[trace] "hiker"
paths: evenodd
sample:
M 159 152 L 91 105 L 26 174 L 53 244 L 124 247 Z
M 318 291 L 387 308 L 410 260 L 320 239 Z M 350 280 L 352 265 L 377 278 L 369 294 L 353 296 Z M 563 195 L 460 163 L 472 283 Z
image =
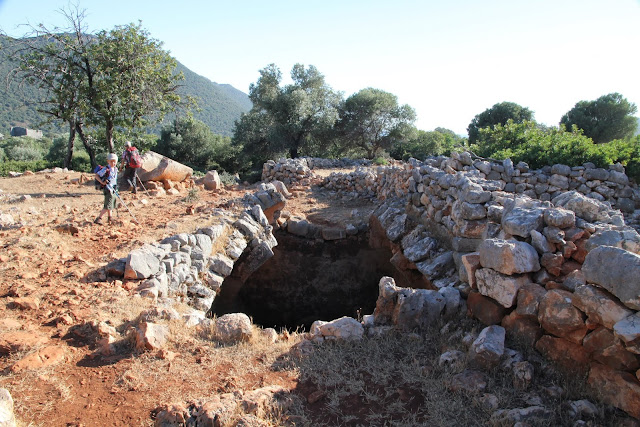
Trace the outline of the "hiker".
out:
M 138 149 L 132 145 L 131 141 L 126 141 L 126 147 L 122 155 L 122 164 L 121 168 L 124 168 L 123 180 L 131 186 L 133 194 L 137 194 L 137 169 L 142 166 L 142 161 Z
M 103 208 L 98 216 L 93 222 L 97 224 L 103 224 L 101 219 L 105 213 L 108 214 L 108 221 L 111 222 L 112 215 L 112 211 L 116 206 L 117 177 L 118 171 L 116 167 L 117 159 L 117 155 L 113 153 L 109 153 L 107 156 L 107 166 L 101 169 L 96 172 L 96 180 L 100 185 L 103 190 L 104 198 Z

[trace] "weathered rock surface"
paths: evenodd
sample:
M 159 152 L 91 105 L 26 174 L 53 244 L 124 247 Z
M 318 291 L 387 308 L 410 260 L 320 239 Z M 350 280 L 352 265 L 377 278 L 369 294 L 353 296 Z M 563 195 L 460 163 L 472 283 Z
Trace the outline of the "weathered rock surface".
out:
M 635 418 L 640 418 L 640 382 L 633 375 L 626 372 L 617 371 L 604 365 L 594 364 L 589 371 L 588 382 L 589 386 L 599 394 L 605 402 L 623 410 Z
M 233 313 L 231 314 L 226 314 L 216 319 L 215 324 L 215 330 L 216 334 L 222 341 L 229 342 L 234 342 L 247 341 L 253 336 L 253 329 L 251 321 L 247 315 L 243 313 Z
M 636 310 L 640 310 L 640 256 L 631 252 L 618 248 L 606 246 L 601 246 L 591 251 L 586 257 L 582 270 L 588 283 L 593 283 L 606 289 L 618 298 L 624 304 L 628 307 Z
M 510 241 L 499 239 L 487 239 L 482 242 L 478 248 L 480 259 L 480 264 L 485 268 L 491 268 L 503 274 L 509 275 L 534 272 L 540 269 L 537 252 L 532 246 L 525 242 L 515 241 Z
M 310 329 L 310 333 L 315 336 L 327 340 L 333 340 L 337 339 L 346 340 L 355 340 L 362 339 L 364 332 L 362 324 L 355 319 L 346 316 L 341 318 L 333 320 L 329 322 L 317 321 L 313 323 Z
M 479 292 L 484 295 L 492 298 L 506 308 L 512 307 L 516 300 L 519 289 L 526 284 L 531 282 L 528 275 L 523 275 L 513 276 L 502 274 L 490 268 L 484 268 L 476 270 L 476 281 Z
M 472 343 L 469 353 L 470 361 L 475 365 L 483 368 L 489 370 L 497 366 L 504 353 L 505 329 L 501 326 L 493 325 L 483 329 L 476 340 Z
M 193 169 L 169 158 L 154 152 L 149 151 L 142 156 L 143 164 L 137 173 L 141 181 L 157 181 L 170 180 L 176 182 L 181 182 L 186 180 L 191 177 L 193 173 Z

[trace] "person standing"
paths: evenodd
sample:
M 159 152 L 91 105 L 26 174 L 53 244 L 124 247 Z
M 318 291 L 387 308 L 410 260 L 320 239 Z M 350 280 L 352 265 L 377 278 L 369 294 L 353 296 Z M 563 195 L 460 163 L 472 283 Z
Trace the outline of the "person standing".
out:
M 142 165 L 141 158 L 138 149 L 132 145 L 131 141 L 127 141 L 125 149 L 122 155 L 122 166 L 124 169 L 123 180 L 131 186 L 133 194 L 137 194 L 137 171 Z
M 113 153 L 109 153 L 107 156 L 107 166 L 96 172 L 96 179 L 102 188 L 104 197 L 103 209 L 100 212 L 98 216 L 93 222 L 97 224 L 102 224 L 102 218 L 105 213 L 108 214 L 108 221 L 111 222 L 112 214 L 112 210 L 115 209 L 117 185 L 117 179 L 118 171 L 116 167 L 117 161 L 117 155 Z

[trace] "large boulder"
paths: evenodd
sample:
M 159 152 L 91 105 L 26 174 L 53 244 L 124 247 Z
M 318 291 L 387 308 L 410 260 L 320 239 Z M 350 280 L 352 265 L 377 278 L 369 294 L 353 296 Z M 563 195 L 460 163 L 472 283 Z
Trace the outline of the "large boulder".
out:
M 509 275 L 539 271 L 540 267 L 538 259 L 538 254 L 534 248 L 526 242 L 514 241 L 510 241 L 499 239 L 487 239 L 481 243 L 478 249 L 480 260 L 480 264 L 485 268 L 491 268 L 503 274 Z
M 591 368 L 588 379 L 588 384 L 592 389 L 600 394 L 605 402 L 621 409 L 636 418 L 640 418 L 640 382 L 630 373 L 615 370 L 604 365 L 594 364 Z
M 253 334 L 253 329 L 250 318 L 245 313 L 232 313 L 230 314 L 226 314 L 216 319 L 215 323 L 216 335 L 221 341 L 228 342 L 232 342 L 249 341 Z
M 557 289 L 546 292 L 540 300 L 538 314 L 538 320 L 541 326 L 547 331 L 557 336 L 577 344 L 581 343 L 588 330 L 583 313 L 572 304 L 573 294 L 567 291 Z
M 141 181 L 157 181 L 170 180 L 176 182 L 181 182 L 190 178 L 193 173 L 193 169 L 169 158 L 154 152 L 150 151 L 142 155 L 143 164 L 137 173 Z
M 364 329 L 361 323 L 355 319 L 346 316 L 329 322 L 317 321 L 312 325 L 311 330 L 312 335 L 326 339 L 358 340 L 362 338 L 364 333 Z
M 586 196 L 576 191 L 571 191 L 560 194 L 551 201 L 557 207 L 559 207 L 573 211 L 579 217 L 591 222 L 595 221 L 610 222 L 610 217 L 609 212 L 611 209 L 604 203 Z
M 205 189 L 210 190 L 217 190 L 223 188 L 223 186 L 218 173 L 216 170 L 211 170 L 206 173 L 204 177 L 198 180 L 197 183 L 204 185 Z
M 475 274 L 478 290 L 481 294 L 489 297 L 495 300 L 505 308 L 509 308 L 513 306 L 516 300 L 519 289 L 525 285 L 531 282 L 528 275 L 519 275 L 511 276 L 502 274 L 490 268 L 482 268 L 477 270 Z
M 600 246 L 587 254 L 582 270 L 588 283 L 593 283 L 606 289 L 618 298 L 624 304 L 628 307 L 640 311 L 640 256 L 634 253 L 618 248 L 606 246 Z

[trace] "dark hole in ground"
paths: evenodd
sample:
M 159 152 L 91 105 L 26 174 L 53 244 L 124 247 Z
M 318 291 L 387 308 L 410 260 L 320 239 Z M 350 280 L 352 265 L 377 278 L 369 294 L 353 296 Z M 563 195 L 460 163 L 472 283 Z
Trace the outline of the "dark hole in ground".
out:
M 254 323 L 264 327 L 285 328 L 293 330 L 301 326 L 307 331 L 314 320 L 331 320 L 346 316 L 357 318 L 361 315 L 373 313 L 378 295 L 378 283 L 382 276 L 396 276 L 398 272 L 390 262 L 392 254 L 388 248 L 371 248 L 368 243 L 368 236 L 364 234 L 336 241 L 318 241 L 302 238 L 278 230 L 275 234 L 278 244 L 273 250 L 275 254 L 242 284 L 237 271 L 242 264 L 243 259 L 238 260 L 231 275 L 225 279 L 220 293 L 213 302 L 212 311 L 218 316 L 229 313 L 242 312 L 252 317 Z

